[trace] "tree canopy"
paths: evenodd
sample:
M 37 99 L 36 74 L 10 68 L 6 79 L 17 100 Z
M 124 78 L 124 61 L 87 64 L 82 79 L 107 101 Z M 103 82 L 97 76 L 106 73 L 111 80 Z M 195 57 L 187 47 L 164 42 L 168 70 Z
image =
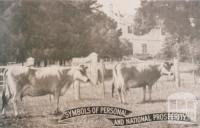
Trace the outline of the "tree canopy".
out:
M 11 44 L 10 51 L 4 51 L 5 53 L 9 52 L 6 58 L 11 57 L 14 61 L 23 62 L 29 55 L 39 60 L 68 60 L 74 57 L 78 57 L 85 56 L 92 52 L 97 52 L 100 57 L 106 57 L 115 58 L 122 57 L 124 52 L 122 46 L 121 48 L 119 37 L 121 33 L 117 28 L 116 22 L 110 18 L 105 14 L 99 10 L 100 5 L 96 1 L 92 0 L 79 0 L 75 1 L 61 0 L 40 0 L 34 1 L 26 0 L 22 0 L 17 3 L 9 6 L 12 6 L 12 14 L 6 23 L 9 35 L 12 37 L 9 42 L 7 36 L 3 36 L 9 43 L 7 43 L 0 37 L 1 43 Z M 0 62 L 2 60 L 0 56 Z
M 178 44 L 183 43 L 187 40 L 191 45 L 194 39 L 195 40 L 199 40 L 200 38 L 200 8 L 200 1 L 192 1 L 188 0 L 174 1 L 169 0 L 159 1 L 153 1 L 143 0 L 141 3 L 141 7 L 138 8 L 135 18 L 134 33 L 137 35 L 142 35 L 147 33 L 156 26 L 158 25 L 170 36 L 172 43 L 169 45 L 175 46 Z M 180 46 L 178 51 L 182 51 Z M 168 40 L 169 42 L 169 37 Z

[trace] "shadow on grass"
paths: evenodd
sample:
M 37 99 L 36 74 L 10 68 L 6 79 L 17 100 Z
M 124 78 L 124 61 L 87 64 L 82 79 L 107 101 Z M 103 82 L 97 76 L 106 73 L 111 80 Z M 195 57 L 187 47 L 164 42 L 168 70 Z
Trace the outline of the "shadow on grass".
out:
M 45 115 L 35 115 L 25 114 L 27 115 L 22 114 L 22 115 L 15 116 L 13 115 L 5 116 L 1 115 L 0 119 L 4 119 L 2 120 L 8 119 L 6 120 L 12 119 L 10 120 L 15 119 L 13 120 L 17 119 L 21 119 L 32 118 L 44 118 L 47 116 Z
M 140 104 L 153 103 L 163 103 L 168 101 L 165 99 L 157 99 L 155 100 L 147 101 L 143 101 L 138 104 Z
M 80 98 L 79 102 L 80 101 L 96 101 L 103 100 L 103 98 Z M 75 101 L 77 101 L 76 99 Z

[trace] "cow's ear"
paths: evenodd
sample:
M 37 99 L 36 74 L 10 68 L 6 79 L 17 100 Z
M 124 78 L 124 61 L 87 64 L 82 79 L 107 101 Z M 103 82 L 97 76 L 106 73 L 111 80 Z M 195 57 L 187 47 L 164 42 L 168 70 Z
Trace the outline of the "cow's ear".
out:
M 88 67 L 85 65 L 80 65 L 81 69 L 85 71 Z
M 84 70 L 88 69 L 87 65 L 86 67 L 85 65 Z
M 165 63 L 168 67 L 170 64 L 170 62 L 165 62 Z

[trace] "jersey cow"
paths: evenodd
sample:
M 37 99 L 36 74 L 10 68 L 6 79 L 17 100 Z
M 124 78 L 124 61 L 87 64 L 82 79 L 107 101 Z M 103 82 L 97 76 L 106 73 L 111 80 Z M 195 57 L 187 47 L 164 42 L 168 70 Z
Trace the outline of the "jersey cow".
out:
M 56 104 L 56 108 L 55 113 L 59 113 L 59 97 L 64 94 L 64 93 L 70 86 L 74 81 L 88 82 L 90 81 L 86 74 L 85 69 L 84 67 L 52 67 L 40 68 L 20 67 L 10 67 L 6 73 L 5 77 L 5 84 L 2 97 L 3 104 L 2 107 L 2 114 L 5 114 L 5 107 L 10 99 L 14 107 L 15 116 L 19 115 L 18 114 L 17 106 L 17 102 L 25 96 L 30 96 L 32 97 L 37 96 L 48 95 L 49 94 L 54 96 Z
M 146 101 L 146 87 L 150 88 L 149 89 L 149 98 L 150 102 L 151 100 L 152 87 L 159 78 L 163 75 L 173 75 L 173 74 L 170 70 L 173 64 L 174 63 L 167 62 L 160 64 L 137 64 L 133 65 L 123 64 L 116 64 L 113 70 L 113 76 L 114 78 L 112 86 L 112 98 L 113 96 L 115 87 L 117 88 L 121 103 L 125 103 L 125 98 L 124 96 L 129 89 L 132 88 L 143 88 L 143 101 Z

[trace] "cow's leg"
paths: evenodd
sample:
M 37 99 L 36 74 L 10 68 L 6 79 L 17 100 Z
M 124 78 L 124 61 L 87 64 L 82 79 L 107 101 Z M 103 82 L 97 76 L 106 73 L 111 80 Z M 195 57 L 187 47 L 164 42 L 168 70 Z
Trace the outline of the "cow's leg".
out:
M 11 97 L 10 90 L 7 85 L 6 80 L 7 80 L 5 76 L 4 83 L 5 81 L 2 94 L 2 115 L 6 116 L 6 108 Z
M 6 114 L 6 109 L 5 111 L 6 107 L 5 106 L 2 110 L 2 114 L 5 118 Z
M 152 86 L 148 86 L 149 88 L 149 101 L 151 101 L 152 88 Z
M 2 115 L 6 115 L 6 110 L 5 110 L 9 100 L 9 98 L 10 97 L 6 96 L 5 91 L 5 89 L 2 94 Z
M 55 93 L 55 97 L 53 98 L 55 98 L 56 108 L 54 112 L 54 114 L 60 114 L 61 112 L 59 108 L 59 98 L 60 94 L 59 93 Z
M 112 97 L 114 97 L 114 93 L 115 87 L 114 82 L 112 82 Z
M 49 93 L 49 100 L 51 104 L 51 95 Z
M 122 89 L 121 93 L 122 97 L 122 103 L 125 103 L 125 93 L 126 95 L 125 89 Z
M 5 110 L 8 103 L 8 99 L 7 98 L 3 93 L 2 98 L 2 115 L 6 115 L 6 110 Z
M 19 113 L 18 112 L 17 104 L 19 99 L 21 99 L 16 96 L 18 95 L 14 95 L 12 99 L 11 100 L 11 101 L 13 105 L 14 111 L 14 115 L 17 116 L 18 116 Z
M 120 102 L 122 103 L 122 92 L 121 88 L 118 88 L 118 93 Z
M 7 99 L 2 99 L 2 103 L 3 101 L 2 106 L 2 115 L 6 116 L 6 109 L 9 99 L 5 98 Z
M 146 101 L 146 86 L 147 85 L 143 86 L 143 101 Z

